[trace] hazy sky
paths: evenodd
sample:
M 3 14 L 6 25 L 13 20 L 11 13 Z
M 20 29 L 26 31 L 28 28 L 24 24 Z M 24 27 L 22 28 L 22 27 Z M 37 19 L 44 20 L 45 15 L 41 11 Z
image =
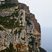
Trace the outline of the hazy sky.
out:
M 28 5 L 31 12 L 34 13 L 38 21 L 41 25 L 43 27 L 52 27 L 52 0 L 19 0 L 19 2 L 24 3 Z

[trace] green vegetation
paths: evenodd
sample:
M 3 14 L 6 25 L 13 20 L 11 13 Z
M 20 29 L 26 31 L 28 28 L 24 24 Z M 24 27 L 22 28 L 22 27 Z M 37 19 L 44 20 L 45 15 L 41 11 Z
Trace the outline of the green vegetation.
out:
M 0 29 L 1 30 L 3 31 L 4 30 L 1 26 Z
M 3 9 L 13 7 L 17 5 L 15 4 L 6 4 L 8 3 L 0 5 L 0 9 Z
M 18 12 L 16 10 L 14 13 L 13 12 L 11 16 L 3 16 L 5 17 L 1 16 L 0 17 L 0 25 L 2 25 L 6 28 L 14 28 L 19 26 L 19 22 L 16 18 L 15 20 L 15 16 L 17 19 L 18 15 Z M 12 16 L 12 20 L 11 18 Z M 16 21 L 16 22 L 15 23 L 15 21 Z

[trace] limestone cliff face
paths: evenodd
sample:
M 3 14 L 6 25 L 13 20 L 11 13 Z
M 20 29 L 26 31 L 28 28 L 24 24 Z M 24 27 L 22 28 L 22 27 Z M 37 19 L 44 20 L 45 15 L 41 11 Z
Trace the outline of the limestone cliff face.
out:
M 5 50 L 5 49 L 9 48 L 11 43 L 13 45 L 13 47 L 16 51 L 15 52 L 18 51 L 18 52 L 32 52 L 33 51 L 33 52 L 40 52 L 39 46 L 40 47 L 41 44 L 41 28 L 40 28 L 40 24 L 38 23 L 34 14 L 30 13 L 29 7 L 26 5 L 22 3 L 20 3 L 17 1 L 17 4 L 16 4 L 16 0 L 15 1 L 11 0 L 11 2 L 10 2 L 11 4 L 8 3 L 7 5 L 6 4 L 2 4 L 0 5 L 0 39 L 1 41 L 0 41 L 0 52 L 1 50 Z M 7 2 L 9 2 L 8 0 Z M 8 52 L 6 51 L 6 52 Z M 6 1 L 5 1 L 6 2 Z M 12 3 L 13 3 L 13 4 Z M 15 3 L 15 4 L 14 3 Z M 16 4 L 16 5 L 15 4 Z M 19 48 L 19 49 L 18 49 Z
M 38 23 L 36 18 L 34 14 L 30 13 L 29 7 L 26 5 L 22 3 L 20 3 L 18 4 L 19 8 L 20 9 L 24 9 L 26 12 L 26 16 L 30 18 L 34 23 L 35 26 L 39 33 L 40 32 L 41 34 L 40 24 Z

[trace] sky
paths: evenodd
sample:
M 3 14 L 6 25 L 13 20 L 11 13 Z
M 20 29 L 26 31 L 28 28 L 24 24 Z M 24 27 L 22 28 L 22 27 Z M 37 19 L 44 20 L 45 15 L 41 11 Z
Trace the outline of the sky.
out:
M 41 46 L 46 50 L 48 51 L 46 52 L 52 52 L 52 40 L 51 42 L 52 38 L 52 0 L 19 0 L 19 2 L 24 3 L 28 6 L 29 6 L 29 9 L 31 13 L 35 14 L 35 16 L 37 20 L 40 24 L 41 28 Z
M 52 27 L 52 0 L 19 0 L 19 2 L 27 4 L 28 7 L 29 5 L 29 8 L 31 12 L 31 13 L 35 14 L 35 16 L 38 22 L 40 23 L 41 27 L 48 27 L 46 28 L 50 27 L 48 28 Z

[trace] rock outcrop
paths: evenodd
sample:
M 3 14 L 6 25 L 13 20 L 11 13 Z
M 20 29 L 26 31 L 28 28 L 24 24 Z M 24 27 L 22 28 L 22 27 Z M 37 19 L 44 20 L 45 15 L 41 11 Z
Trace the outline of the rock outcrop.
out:
M 40 25 L 37 21 L 34 14 L 30 13 L 29 7 L 26 5 L 22 3 L 20 3 L 16 0 L 10 0 L 12 1 L 8 0 L 2 0 L 6 3 L 3 4 L 3 3 L 0 4 L 0 51 L 7 52 L 7 50 L 10 52 L 9 50 L 10 50 L 10 47 L 13 47 L 11 49 L 14 51 L 10 51 L 13 52 L 41 52 L 39 48 L 41 44 L 41 30 Z M 1 2 L 3 1 L 0 1 Z M 14 50 L 13 49 L 14 47 Z

